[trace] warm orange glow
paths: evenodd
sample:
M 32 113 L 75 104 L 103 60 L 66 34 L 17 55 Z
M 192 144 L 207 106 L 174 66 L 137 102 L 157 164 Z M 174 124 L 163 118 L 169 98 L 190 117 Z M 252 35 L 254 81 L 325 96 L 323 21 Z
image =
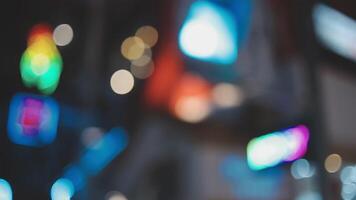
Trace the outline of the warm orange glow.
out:
M 210 114 L 211 110 L 211 99 L 210 95 L 211 87 L 205 80 L 200 77 L 189 74 L 185 74 L 180 80 L 176 86 L 173 90 L 174 91 L 170 99 L 169 104 L 170 111 L 177 117 L 182 120 L 187 122 L 194 123 L 199 122 L 205 119 Z
M 169 97 L 173 91 L 173 88 L 181 77 L 183 73 L 184 65 L 182 61 L 181 56 L 176 43 L 169 41 L 174 41 L 172 37 L 172 40 L 167 40 L 162 47 L 158 53 L 159 57 L 155 61 L 155 71 L 149 79 L 145 91 L 146 101 L 150 106 L 157 107 L 166 107 Z

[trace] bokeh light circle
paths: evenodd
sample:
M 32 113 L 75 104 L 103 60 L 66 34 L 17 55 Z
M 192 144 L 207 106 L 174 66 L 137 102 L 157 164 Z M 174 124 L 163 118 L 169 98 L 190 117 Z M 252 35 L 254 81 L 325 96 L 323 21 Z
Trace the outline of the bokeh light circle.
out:
M 329 173 L 333 173 L 337 172 L 340 168 L 342 164 L 342 159 L 340 155 L 336 154 L 332 154 L 330 155 L 326 158 L 326 159 L 324 163 L 325 168 Z
M 134 86 L 134 78 L 132 74 L 129 71 L 125 70 L 122 69 L 115 72 L 112 76 L 110 82 L 112 90 L 116 93 L 121 95 L 129 93 L 133 88 Z
M 53 39 L 56 45 L 61 46 L 65 46 L 69 44 L 72 41 L 74 34 L 73 30 L 71 26 L 67 24 L 62 24 L 58 26 L 54 29 L 53 35 Z
M 144 54 L 145 48 L 145 44 L 141 38 L 134 36 L 133 37 L 129 37 L 126 39 L 124 41 L 121 46 L 121 52 L 124 57 L 129 60 L 134 60 L 138 59 Z
M 147 46 L 152 47 L 157 43 L 158 39 L 158 32 L 155 27 L 149 26 L 143 26 L 139 28 L 136 33 L 136 36 L 142 39 Z
M 308 160 L 304 159 L 300 159 L 293 162 L 293 164 L 291 166 L 291 172 L 292 176 L 296 179 L 308 178 L 314 175 L 315 173 L 315 168 L 311 166 Z

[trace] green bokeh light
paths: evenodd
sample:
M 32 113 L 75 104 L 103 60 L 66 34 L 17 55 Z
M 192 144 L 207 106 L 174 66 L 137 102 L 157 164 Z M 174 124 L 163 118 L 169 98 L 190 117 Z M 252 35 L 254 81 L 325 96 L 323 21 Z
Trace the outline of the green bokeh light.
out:
M 62 59 L 52 39 L 49 39 L 47 35 L 42 36 L 44 37 L 39 36 L 37 40 L 30 45 L 23 54 L 20 63 L 20 70 L 22 79 L 25 86 L 30 87 L 35 87 L 43 93 L 48 95 L 53 93 L 57 88 L 62 70 Z

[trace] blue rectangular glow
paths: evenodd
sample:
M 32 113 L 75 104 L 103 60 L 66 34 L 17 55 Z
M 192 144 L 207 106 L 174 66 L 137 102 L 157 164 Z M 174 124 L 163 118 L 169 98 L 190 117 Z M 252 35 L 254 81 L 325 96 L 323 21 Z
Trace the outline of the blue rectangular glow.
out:
M 93 147 L 87 150 L 81 158 L 79 162 L 80 168 L 87 174 L 91 175 L 95 175 L 99 172 L 105 167 L 121 152 L 126 148 L 127 144 L 127 137 L 125 132 L 122 129 L 116 128 L 104 135 L 102 139 L 97 142 Z
M 8 134 L 9 138 L 13 143 L 21 145 L 30 146 L 34 146 L 38 147 L 50 144 L 55 140 L 57 132 L 58 121 L 59 117 L 59 107 L 55 100 L 49 97 L 40 96 L 27 94 L 16 94 L 12 99 L 9 110 L 8 125 Z

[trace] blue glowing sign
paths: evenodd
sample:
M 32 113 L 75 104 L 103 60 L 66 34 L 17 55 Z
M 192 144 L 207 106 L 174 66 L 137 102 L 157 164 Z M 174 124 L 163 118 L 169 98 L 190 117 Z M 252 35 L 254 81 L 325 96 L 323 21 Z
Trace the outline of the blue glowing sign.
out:
M 11 102 L 9 110 L 8 127 L 8 135 L 11 141 L 16 144 L 28 146 L 43 146 L 52 143 L 56 137 L 59 114 L 59 107 L 55 100 L 51 99 L 53 98 L 24 94 L 18 94 L 13 97 Z
M 87 174 L 91 175 L 95 175 L 111 162 L 116 156 L 126 148 L 128 141 L 126 133 L 122 129 L 114 128 L 109 133 L 105 134 L 101 140 L 100 140 L 81 157 L 80 162 L 81 167 Z
M 237 59 L 238 49 L 238 29 L 235 17 L 232 12 L 217 4 L 207 1 L 197 1 L 192 4 L 189 10 L 187 18 L 184 22 L 179 34 L 179 46 L 185 55 L 200 60 L 220 64 L 232 64 Z

